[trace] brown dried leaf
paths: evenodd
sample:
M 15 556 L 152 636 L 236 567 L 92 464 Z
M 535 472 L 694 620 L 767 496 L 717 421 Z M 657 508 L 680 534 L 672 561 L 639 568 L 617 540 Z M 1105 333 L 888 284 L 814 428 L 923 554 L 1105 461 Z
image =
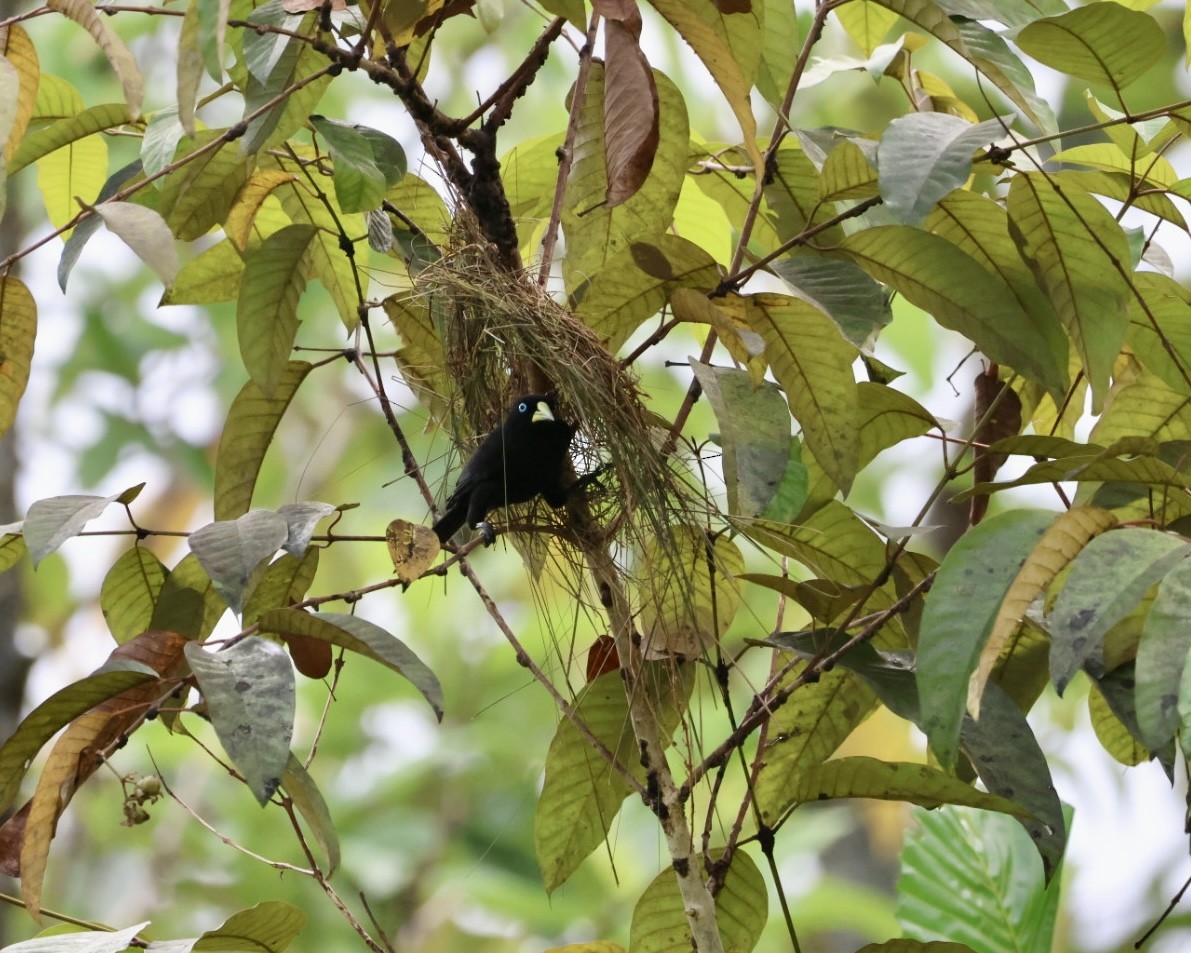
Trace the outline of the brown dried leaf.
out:
M 647 59 L 638 44 L 639 14 L 636 14 L 638 22 L 636 34 L 630 23 L 610 20 L 605 23 L 606 62 L 604 100 L 605 152 L 607 179 L 606 203 L 609 208 L 624 203 L 639 190 L 651 170 L 659 143 L 659 100 L 655 80 Z
M 634 36 L 639 37 L 642 23 L 637 0 L 593 0 L 592 4 L 593 12 L 608 21 L 618 22 L 622 23 L 632 31 Z
M 31 916 L 39 917 L 41 891 L 49 849 L 59 817 L 76 790 L 101 765 L 104 755 L 162 694 L 162 681 L 148 681 L 105 701 L 78 718 L 68 726 L 51 751 L 30 802 L 0 829 L 0 863 L 7 872 L 14 868 L 21 878 L 22 898 Z M 176 677 L 183 668 L 183 648 L 187 640 L 176 633 L 156 630 L 143 633 L 112 651 L 110 658 L 134 660 L 150 667 L 165 679 Z M 19 866 L 15 855 L 19 842 Z
M 407 584 L 418 578 L 431 565 L 441 549 L 438 539 L 432 530 L 427 527 L 411 523 L 402 519 L 395 519 L 388 526 L 386 532 L 386 541 L 394 566 L 394 572 L 401 581 Z
M 974 416 L 978 424 L 975 434 L 974 480 L 978 483 L 990 482 L 1006 459 L 1006 455 L 989 453 L 984 447 L 996 441 L 1016 435 L 1021 431 L 1021 403 L 1018 394 L 998 378 L 995 366 L 991 366 L 988 370 L 979 374 L 974 381 L 975 403 Z M 975 525 L 984 517 L 988 504 L 988 495 L 981 494 L 971 498 L 970 509 L 970 524 Z M 1001 393 L 1004 392 L 991 415 L 984 418 Z

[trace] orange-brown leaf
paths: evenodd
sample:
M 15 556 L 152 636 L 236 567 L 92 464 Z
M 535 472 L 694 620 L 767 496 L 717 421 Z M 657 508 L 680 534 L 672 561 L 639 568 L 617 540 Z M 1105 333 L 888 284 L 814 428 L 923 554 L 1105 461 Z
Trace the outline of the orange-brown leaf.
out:
M 79 717 L 67 727 L 51 751 L 30 803 L 6 823 L 0 833 L 0 848 L 6 849 L 1 861 L 7 870 L 14 866 L 16 845 L 19 841 L 19 870 L 23 899 L 31 915 L 38 918 L 46 861 L 59 816 L 79 786 L 98 769 L 108 751 L 163 693 L 162 681 L 148 681 L 110 698 Z M 173 632 L 147 631 L 115 649 L 109 658 L 135 660 L 150 667 L 164 679 L 176 677 L 181 671 L 185 638 Z
M 605 25 L 606 62 L 604 100 L 605 152 L 607 175 L 606 203 L 610 209 L 628 200 L 639 190 L 651 170 L 659 143 L 659 100 L 654 76 L 630 24 L 610 19 Z

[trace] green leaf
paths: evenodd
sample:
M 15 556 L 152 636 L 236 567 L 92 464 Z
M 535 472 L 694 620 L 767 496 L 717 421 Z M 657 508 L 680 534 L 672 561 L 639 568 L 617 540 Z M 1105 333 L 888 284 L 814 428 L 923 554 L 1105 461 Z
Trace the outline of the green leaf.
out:
M 281 780 L 283 789 L 307 824 L 326 857 L 326 865 L 323 872 L 328 878 L 338 869 L 340 862 L 340 845 L 328 807 L 319 788 L 305 768 L 291 753 Z
M 766 509 L 776 492 L 789 463 L 792 443 L 789 412 L 785 401 L 776 386 L 764 382 L 759 386 L 755 385 L 747 371 L 709 366 L 692 359 L 691 366 L 713 409 L 720 429 L 718 441 L 723 449 L 722 465 L 727 486 L 729 514 L 740 517 L 760 516 Z
M 337 613 L 321 613 L 314 615 L 298 609 L 281 608 L 268 611 L 261 616 L 260 623 L 262 631 L 306 636 L 337 645 L 376 661 L 406 678 L 422 693 L 441 721 L 443 711 L 442 690 L 436 676 L 405 644 L 380 627 L 356 616 Z
M 189 539 L 190 548 L 220 594 L 235 613 L 240 614 L 243 597 L 253 572 L 283 545 L 287 537 L 287 527 L 284 518 L 269 510 L 257 509 L 248 512 L 234 520 L 217 521 L 200 528 L 192 533 Z
M 1117 525 L 1118 519 L 1112 512 L 1093 506 L 1073 506 L 1055 519 L 1030 553 L 1004 595 L 969 683 L 967 705 L 970 712 L 980 712 L 980 699 L 988 679 L 999 665 L 1015 634 L 1020 631 L 1030 608 L 1064 568 L 1076 558 L 1089 541 Z
M 0 434 L 7 433 L 16 418 L 17 410 L 27 384 L 33 354 L 37 323 L 36 302 L 25 284 L 10 274 L 0 278 Z
M 933 0 L 875 0 L 881 5 L 901 15 L 934 36 L 970 63 L 993 83 L 1002 93 L 1019 106 L 1041 127 L 1049 130 L 1054 121 L 1048 110 L 1039 110 L 1040 99 L 1033 95 L 1033 85 L 1028 72 L 1008 51 L 1003 42 L 989 46 L 987 31 L 973 38 L 977 40 L 970 47 L 965 37 L 972 36 L 971 32 L 962 32 L 959 24 Z M 976 19 L 997 19 L 996 13 Z
M 354 242 L 352 257 L 346 254 L 340 244 L 341 228 L 348 239 L 366 232 L 363 216 L 336 211 L 325 195 L 314 192 L 308 185 L 297 179 L 292 179 L 279 185 L 274 192 L 292 223 L 310 225 L 317 229 L 310 247 L 312 275 L 320 281 L 335 303 L 341 321 L 347 330 L 354 330 L 359 320 L 358 307 L 360 303 L 357 278 L 368 274 L 368 246 L 362 242 Z
M 922 725 L 932 749 L 944 767 L 954 766 L 967 699 L 969 678 L 973 673 L 1004 597 L 1025 559 L 1055 518 L 1054 513 L 1031 510 L 1013 510 L 993 517 L 967 531 L 947 554 L 939 568 L 921 618 L 918 644 L 917 681 L 922 711 Z
M 1130 303 L 1130 323 L 1125 340 L 1149 370 L 1174 392 L 1186 396 L 1191 396 L 1191 295 L 1178 281 L 1156 273 L 1142 272 L 1134 275 L 1134 287 L 1139 297 Z
M 27 554 L 27 549 L 23 535 L 11 533 L 0 536 L 0 572 L 4 572 L 11 568 Z
M 108 166 L 108 153 L 106 141 L 100 135 L 96 134 L 78 140 L 52 152 L 36 161 L 38 185 L 48 217 L 55 228 L 63 228 L 80 213 L 75 196 L 85 198 L 96 195 L 102 188 Z M 68 231 L 63 233 L 65 238 L 70 235 Z
M 870 583 L 883 569 L 885 564 L 885 548 L 880 538 L 850 508 L 832 499 L 796 526 L 761 519 L 739 523 L 739 529 L 761 545 L 793 558 L 809 568 L 814 575 L 846 585 Z
M 1086 546 L 1074 561 L 1047 618 L 1047 627 L 1051 636 L 1050 671 L 1057 691 L 1061 693 L 1082 665 L 1100 663 L 1104 635 L 1133 609 L 1153 583 L 1164 577 L 1191 549 L 1191 545 L 1177 535 L 1139 528 L 1124 528 L 1098 537 Z
M 796 12 L 793 5 L 782 0 L 763 0 L 764 11 L 761 59 L 756 76 L 756 89 L 772 107 L 778 108 L 784 99 L 797 58 L 799 43 L 799 27 Z M 842 9 L 848 9 L 856 4 L 848 4 Z
M 961 748 L 990 793 L 1006 797 L 1022 807 L 1029 815 L 1017 817 L 1042 857 L 1044 876 L 1049 879 L 1057 873 L 1067 842 L 1067 825 L 1051 776 L 1049 764 L 1021 709 L 997 683 L 990 683 L 985 689 L 979 720 L 966 715 L 961 731 Z
M 166 176 L 161 191 L 159 210 L 177 237 L 184 241 L 191 241 L 205 235 L 213 228 L 224 223 L 241 188 L 249 178 L 255 163 L 254 158 L 241 155 L 237 143 L 233 141 L 211 148 Z M 202 130 L 194 139 L 180 142 L 174 159 L 179 160 L 222 136 L 226 130 Z
M 208 708 L 212 724 L 225 750 L 262 806 L 266 803 L 279 786 L 289 758 L 295 710 L 294 672 L 287 653 L 272 641 L 251 635 L 221 652 L 209 652 L 196 642 L 188 642 L 183 649 Z
M 762 766 L 754 783 L 754 797 L 764 823 L 774 828 L 785 813 L 800 802 L 797 792 L 808 771 L 826 760 L 876 708 L 876 697 L 871 688 L 857 675 L 841 666 L 823 673 L 816 682 L 799 686 L 770 719 L 766 735 L 768 742 L 764 750 Z
M 159 678 L 158 674 L 140 663 L 122 660 L 110 662 L 94 673 L 79 680 L 56 692 L 26 715 L 12 735 L 0 747 L 0 811 L 8 811 L 19 792 L 20 783 L 37 752 L 62 728 L 84 712 L 132 687 Z
M 1165 442 L 1191 439 L 1191 396 L 1169 389 L 1159 378 L 1143 373 L 1115 392 L 1109 405 L 1091 431 L 1090 439 L 1108 448 L 1122 440 L 1135 440 L 1140 437 Z M 1119 452 L 1129 454 L 1132 447 Z
M 1043 174 L 1021 173 L 1014 175 L 1008 198 L 1010 232 L 1078 348 L 1093 391 L 1094 407 L 1097 411 L 1105 396 L 1112 367 L 1124 341 L 1129 317 L 1125 306 L 1128 290 L 1122 275 L 1131 272 L 1131 258 L 1124 232 L 1104 207 L 1087 193 L 1069 187 L 1059 193 Z
M 191 0 L 185 11 L 178 40 L 176 77 L 177 103 L 176 112 L 179 123 L 187 136 L 194 137 L 196 133 L 195 113 L 199 87 L 203 73 L 203 56 L 199 41 L 199 34 L 203 27 L 199 17 L 198 0 Z
M 159 596 L 168 575 L 168 570 L 154 554 L 140 545 L 135 545 L 119 558 L 105 576 L 100 593 L 100 607 L 116 642 L 122 644 L 150 628 Z
M 244 271 L 244 262 L 242 256 L 230 240 L 224 239 L 209 248 L 183 266 L 172 283 L 165 291 L 161 300 L 162 305 L 210 304 L 238 299 Z
M 264 47 L 275 41 L 282 50 L 266 77 L 250 71 L 244 86 L 244 119 L 249 125 L 239 147 L 245 154 L 257 154 L 285 141 L 304 125 L 332 79 L 325 72 L 316 79 L 310 79 L 317 72 L 327 68 L 326 58 L 301 40 L 267 32 L 260 38 Z M 302 32 L 301 18 L 283 17 L 283 21 L 293 20 L 287 27 L 295 32 Z M 280 96 L 292 87 L 297 88 L 288 95 Z M 263 7 L 255 11 L 252 16 L 261 14 Z M 251 120 L 247 117 L 264 109 Z M 267 66 L 267 54 L 262 66 Z
M 128 107 L 121 103 L 111 103 L 89 108 L 80 113 L 59 120 L 33 133 L 26 135 L 8 162 L 8 176 L 12 176 L 25 167 L 60 149 L 100 132 L 126 125 L 132 121 Z
M 606 837 L 619 808 L 631 789 L 629 782 L 605 761 L 568 716 L 560 721 L 546 757 L 544 785 L 535 811 L 534 833 L 535 851 L 547 892 L 552 893 Z M 575 703 L 572 712 L 632 776 L 640 780 L 644 777 L 630 722 L 623 683 L 618 672 L 609 672 L 589 683 Z M 649 694 L 651 710 L 659 712 L 661 736 L 669 740 L 685 708 L 692 684 L 690 677 L 683 679 L 676 688 L 670 671 L 660 663 L 646 663 L 639 686 Z
M 311 585 L 319 563 L 319 548 L 309 548 L 301 558 L 287 552 L 267 566 L 245 601 L 243 620 L 245 627 L 256 623 L 265 612 L 271 609 L 286 607 L 302 599 Z
M 976 260 L 1005 285 L 1025 313 L 1031 316 L 1038 325 L 1045 327 L 1047 340 L 1055 347 L 1055 358 L 1060 360 L 1065 388 L 1067 357 L 1067 344 L 1054 309 L 1039 287 L 1009 234 L 1008 215 L 1002 206 L 988 197 L 964 190 L 956 190 L 941 200 L 925 221 L 924 228 L 945 239 Z
M 1159 61 L 1166 50 L 1165 32 L 1151 16 L 1115 3 L 1096 3 L 1075 9 L 1061 15 L 1037 20 L 1023 28 L 1014 39 L 1017 45 L 1030 56 L 1047 66 L 1092 83 L 1108 85 L 1118 91 L 1131 84 Z
M 285 367 L 273 396 L 265 396 L 255 382 L 249 381 L 243 386 L 230 407 L 221 438 L 215 465 L 214 511 L 216 520 L 234 519 L 250 509 L 254 488 L 265 456 L 281 419 L 302 382 L 313 366 L 305 362 L 290 362 Z
M 1066 374 L 1066 344 L 1060 328 L 1037 320 L 1025 311 L 1009 288 L 964 251 L 940 237 L 905 226 L 877 226 L 846 237 L 842 250 L 873 277 L 889 285 L 912 303 L 932 315 L 938 323 L 971 339 L 990 359 L 1009 366 L 1053 392 L 1062 392 Z
M 230 950 L 249 950 L 253 953 L 282 953 L 306 925 L 307 915 L 299 908 L 280 901 L 264 901 L 248 909 L 238 912 L 229 918 L 218 928 L 205 932 L 194 945 L 193 953 L 223 953 Z
M 950 807 L 934 812 L 917 810 L 901 856 L 901 872 L 897 885 L 897 915 L 907 935 L 919 939 L 960 941 L 983 953 L 1042 953 L 1050 951 L 1060 892 L 1060 878 L 1054 877 L 1047 886 L 1039 863 L 1028 839 L 1012 820 L 1000 814 Z
M 178 562 L 170 572 L 159 593 L 149 629 L 175 632 L 187 638 L 200 641 L 209 636 L 228 607 L 194 554 L 190 553 Z
M 764 879 L 749 855 L 743 850 L 737 850 L 732 857 L 722 889 L 715 899 L 716 919 L 724 949 L 730 953 L 747 953 L 755 947 L 768 916 L 768 894 Z M 634 908 L 630 930 L 630 949 L 635 953 L 688 953 L 692 948 L 691 935 L 674 871 L 668 868 L 657 875 L 638 900 Z
M 1004 7 L 1016 5 L 1023 15 L 1015 18 L 1033 20 L 1042 6 L 1039 0 L 1015 0 L 1010 4 L 994 2 L 986 5 L 992 9 L 987 13 L 967 19 L 956 17 L 953 22 L 960 35 L 965 58 L 988 77 L 1044 134 L 1058 133 L 1058 124 L 1051 104 L 1037 92 L 1033 75 L 1016 51 L 1009 46 L 1002 34 L 976 21 L 1001 18 Z M 1065 8 L 1061 2 L 1047 4 L 1053 12 L 1062 12 Z M 949 4 L 954 10 L 954 0 Z
M 974 152 L 990 145 L 1004 134 L 1001 120 L 993 119 L 974 125 L 958 117 L 936 112 L 912 113 L 892 120 L 883 133 L 877 149 L 880 190 L 885 205 L 899 224 L 918 226 L 941 198 L 965 184 L 970 175 Z
M 912 763 L 891 763 L 868 757 L 855 756 L 836 759 L 806 768 L 787 795 L 792 804 L 811 803 L 825 799 L 862 798 L 906 801 L 930 809 L 947 804 L 955 804 L 995 811 L 1019 817 L 1027 813 L 1022 806 L 1006 798 L 983 792 L 960 780 L 928 765 Z
M 199 22 L 198 44 L 205 69 L 212 80 L 218 83 L 222 81 L 224 56 L 223 55 L 227 21 L 232 0 L 195 0 Z
M 642 608 L 639 622 L 644 651 L 658 651 L 690 657 L 699 655 L 721 639 L 741 604 L 740 585 L 735 576 L 745 568 L 743 556 L 736 544 L 725 535 L 711 535 L 701 527 L 688 524 L 674 524 L 666 537 L 650 537 L 643 546 L 640 580 L 636 586 Z
M 861 382 L 858 386 L 858 467 L 862 469 L 882 451 L 904 440 L 921 435 L 939 426 L 932 416 L 914 400 L 891 387 L 871 382 Z M 836 485 L 812 457 L 807 461 L 808 477 L 807 499 L 803 515 L 808 515 L 833 499 L 836 493 Z
M 881 286 L 851 262 L 808 255 L 800 255 L 776 260 L 771 267 L 786 284 L 793 295 L 823 312 L 836 324 L 847 340 L 862 350 L 870 350 L 881 330 L 892 321 L 892 310 Z
M 868 0 L 853 0 L 832 11 L 849 36 L 863 52 L 867 56 L 871 56 L 873 52 L 883 41 L 898 19 L 896 14 Z
M 577 287 L 571 297 L 571 304 L 580 319 L 605 341 L 609 350 L 615 352 L 640 325 L 664 306 L 675 289 L 681 287 L 708 290 L 718 282 L 719 274 L 715 261 L 706 251 L 691 242 L 673 235 L 662 235 L 651 241 L 633 241 L 617 253 L 608 255 L 601 268 L 587 281 Z M 633 205 L 633 198 L 617 208 Z
M 317 231 L 310 225 L 295 223 L 269 236 L 257 249 L 247 255 L 237 307 L 237 326 L 242 358 L 253 381 L 266 398 L 276 398 L 281 391 L 282 378 L 289 361 L 299 322 L 296 310 L 311 269 L 311 244 Z
M 325 141 L 333 161 L 333 179 L 338 204 L 344 212 L 363 212 L 378 208 L 383 200 L 389 182 L 377 164 L 370 141 L 352 124 L 338 122 L 321 116 L 310 116 L 310 122 Z
M 845 340 L 836 325 L 816 307 L 798 298 L 771 294 L 759 294 L 746 297 L 746 315 L 749 325 L 765 341 L 765 356 L 788 399 L 792 413 L 802 427 L 805 446 L 842 491 L 848 492 L 858 467 L 858 395 L 852 368 L 856 355 L 855 347 Z
M 1138 649 L 1135 667 L 1135 692 L 1137 720 L 1141 741 L 1152 751 L 1167 745 L 1181 724 L 1180 705 L 1180 688 L 1191 644 L 1191 628 L 1187 625 L 1191 616 L 1191 560 L 1184 558 L 1176 562 L 1162 579 L 1148 616 Z

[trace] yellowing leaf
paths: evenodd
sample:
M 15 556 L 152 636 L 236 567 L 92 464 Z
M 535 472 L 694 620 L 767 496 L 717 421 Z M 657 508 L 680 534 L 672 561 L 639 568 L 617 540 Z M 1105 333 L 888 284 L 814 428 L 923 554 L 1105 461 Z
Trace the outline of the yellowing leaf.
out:
M 88 31 L 103 51 L 122 83 L 126 102 L 133 117 L 139 117 L 141 109 L 143 96 L 143 80 L 135 60 L 116 33 L 111 29 L 94 5 L 88 0 L 48 0 L 47 6 L 63 13 Z
M 256 217 L 266 199 L 279 187 L 294 180 L 294 175 L 286 171 L 274 169 L 255 171 L 242 186 L 228 211 L 224 224 L 224 231 L 241 251 L 248 247 Z
M 394 564 L 394 571 L 398 578 L 407 583 L 414 581 L 431 565 L 441 549 L 437 536 L 428 527 L 416 525 L 402 519 L 391 521 L 386 530 L 386 540 L 389 552 Z
M 19 145 L 34 111 L 40 75 L 40 66 L 36 50 L 24 29 L 18 23 L 5 28 L 0 28 L 0 53 L 15 69 L 19 78 L 19 87 L 14 98 L 14 109 L 12 123 L 3 147 L 3 158 L 8 161 Z
M 0 434 L 7 432 L 15 419 L 18 405 L 27 384 L 36 335 L 37 317 L 36 303 L 25 285 L 14 276 L 0 277 Z
M 107 145 L 99 135 L 91 135 L 70 144 L 36 161 L 39 186 L 49 219 L 56 228 L 61 228 L 74 218 L 79 210 L 75 198 L 91 201 L 97 196 L 104 183 L 108 160 Z M 69 231 L 61 237 L 68 237 Z
M 763 31 L 759 4 L 737 13 L 721 13 L 711 0 L 651 0 L 652 4 L 700 58 L 725 97 L 741 128 L 743 144 L 752 162 L 758 181 L 763 174 L 761 153 L 757 145 L 757 127 L 749 98 L 761 57 Z

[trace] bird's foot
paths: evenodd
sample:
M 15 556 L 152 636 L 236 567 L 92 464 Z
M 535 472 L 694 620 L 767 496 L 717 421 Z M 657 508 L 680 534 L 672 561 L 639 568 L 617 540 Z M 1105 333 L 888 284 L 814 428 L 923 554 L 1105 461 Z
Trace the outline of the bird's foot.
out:
M 496 534 L 494 527 L 490 523 L 485 520 L 475 524 L 474 529 L 480 531 L 486 546 L 490 546 L 495 542 Z
M 568 493 L 574 493 L 582 490 L 590 486 L 594 486 L 599 489 L 603 489 L 603 485 L 599 481 L 600 476 L 604 474 L 610 467 L 606 464 L 601 464 L 591 471 L 578 478 L 578 479 L 569 489 Z

